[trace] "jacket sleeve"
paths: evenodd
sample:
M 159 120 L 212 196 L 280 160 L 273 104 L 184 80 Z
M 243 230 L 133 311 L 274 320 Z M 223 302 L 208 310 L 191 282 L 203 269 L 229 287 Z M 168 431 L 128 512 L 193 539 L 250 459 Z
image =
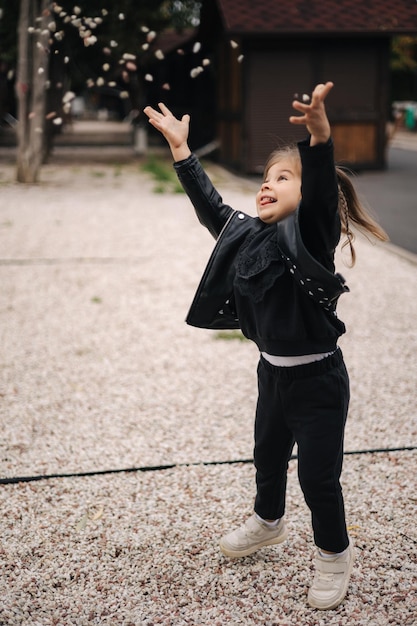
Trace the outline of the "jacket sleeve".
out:
M 180 161 L 174 163 L 174 168 L 183 187 L 193 205 L 199 220 L 209 231 L 214 238 L 217 238 L 233 211 L 231 207 L 225 204 L 202 167 L 197 157 L 192 153 L 187 159 Z
M 303 141 L 298 144 L 302 165 L 302 197 L 299 214 L 300 230 L 304 244 L 310 253 L 317 259 L 326 266 L 331 267 L 333 263 L 334 251 L 340 239 L 341 226 L 338 210 L 338 185 L 333 153 L 333 143 L 331 139 L 326 143 L 310 147 L 309 140 Z

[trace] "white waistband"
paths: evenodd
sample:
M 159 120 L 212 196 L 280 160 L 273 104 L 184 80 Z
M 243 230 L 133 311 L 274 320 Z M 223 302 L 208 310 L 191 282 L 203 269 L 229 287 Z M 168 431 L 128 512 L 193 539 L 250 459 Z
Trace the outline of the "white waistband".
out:
M 262 357 L 266 360 L 271 364 L 278 367 L 291 367 L 310 363 L 321 360 L 329 356 L 336 351 L 330 351 L 332 352 L 313 354 L 293 356 L 281 356 L 271 355 L 265 352 L 261 352 Z

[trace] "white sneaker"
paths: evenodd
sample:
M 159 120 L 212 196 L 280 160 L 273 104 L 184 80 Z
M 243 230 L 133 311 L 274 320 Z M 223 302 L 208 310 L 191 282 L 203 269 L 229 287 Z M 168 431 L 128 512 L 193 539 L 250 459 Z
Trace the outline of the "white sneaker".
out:
M 344 554 L 333 558 L 322 558 L 318 550 L 315 560 L 315 565 L 316 569 L 313 583 L 308 594 L 308 602 L 311 607 L 323 610 L 335 609 L 342 602 L 346 595 L 354 560 L 354 550 L 352 544 L 350 543 Z
M 283 518 L 279 522 L 276 527 L 271 528 L 259 521 L 254 513 L 241 527 L 223 537 L 220 541 L 220 549 L 223 554 L 230 557 L 243 557 L 251 554 L 260 548 L 265 546 L 279 544 L 286 540 L 288 536 L 288 531 Z

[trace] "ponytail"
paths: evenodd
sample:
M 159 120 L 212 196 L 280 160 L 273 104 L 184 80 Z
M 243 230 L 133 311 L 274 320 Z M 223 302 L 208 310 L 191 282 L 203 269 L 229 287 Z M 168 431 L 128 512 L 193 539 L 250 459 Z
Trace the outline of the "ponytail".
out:
M 353 244 L 355 236 L 350 227 L 350 221 L 365 235 L 369 234 L 381 241 L 388 241 L 389 237 L 385 231 L 365 208 L 360 202 L 351 180 L 345 170 L 339 167 L 336 167 L 339 191 L 339 201 L 338 205 L 341 222 L 342 233 L 346 235 L 346 241 L 343 242 L 342 249 L 349 245 L 351 259 L 350 266 L 353 267 L 356 260 L 356 253 Z

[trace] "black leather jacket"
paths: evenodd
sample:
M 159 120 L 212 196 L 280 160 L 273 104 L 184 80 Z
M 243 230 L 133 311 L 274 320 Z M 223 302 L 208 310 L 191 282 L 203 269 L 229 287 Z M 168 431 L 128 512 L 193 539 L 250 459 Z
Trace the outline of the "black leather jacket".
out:
M 234 294 L 235 262 L 238 251 L 245 240 L 263 229 L 265 224 L 258 219 L 236 210 L 225 204 L 203 169 L 196 156 L 192 155 L 187 159 L 174 164 L 180 181 L 193 204 L 200 222 L 206 227 L 217 241 L 202 277 L 186 319 L 188 324 L 206 329 L 232 329 L 239 328 L 240 324 L 235 308 Z M 341 293 L 348 290 L 343 277 L 328 270 L 309 253 L 302 241 L 299 223 L 299 210 L 276 224 L 277 232 L 277 239 L 280 255 L 287 268 L 299 286 L 320 307 L 329 315 L 335 315 L 336 302 Z M 344 331 L 343 324 L 339 321 L 339 335 Z

